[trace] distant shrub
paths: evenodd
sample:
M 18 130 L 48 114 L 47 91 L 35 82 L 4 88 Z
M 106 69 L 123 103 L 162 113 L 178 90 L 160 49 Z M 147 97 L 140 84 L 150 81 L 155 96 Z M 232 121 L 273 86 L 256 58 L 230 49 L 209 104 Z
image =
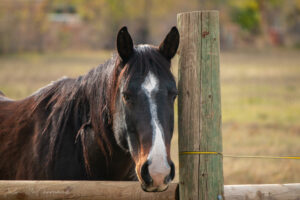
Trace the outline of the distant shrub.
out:
M 232 21 L 236 23 L 243 29 L 253 33 L 257 33 L 259 30 L 259 26 L 260 16 L 257 7 L 253 6 L 246 6 L 248 7 L 240 8 L 234 8 L 231 14 Z

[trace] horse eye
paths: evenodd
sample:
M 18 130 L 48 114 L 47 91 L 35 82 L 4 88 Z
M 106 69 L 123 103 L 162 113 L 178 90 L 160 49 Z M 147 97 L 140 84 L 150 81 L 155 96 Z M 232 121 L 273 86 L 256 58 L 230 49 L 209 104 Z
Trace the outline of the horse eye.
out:
M 123 98 L 126 102 L 131 100 L 131 94 L 127 92 L 123 92 Z

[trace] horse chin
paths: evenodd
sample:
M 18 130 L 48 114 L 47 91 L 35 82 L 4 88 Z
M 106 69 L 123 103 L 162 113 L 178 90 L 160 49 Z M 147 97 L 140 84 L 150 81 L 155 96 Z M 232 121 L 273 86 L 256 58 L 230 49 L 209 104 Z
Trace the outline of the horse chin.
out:
M 167 190 L 168 189 L 168 185 L 166 184 L 156 187 L 152 186 L 146 186 L 145 184 L 141 184 L 141 188 L 146 192 L 162 192 Z

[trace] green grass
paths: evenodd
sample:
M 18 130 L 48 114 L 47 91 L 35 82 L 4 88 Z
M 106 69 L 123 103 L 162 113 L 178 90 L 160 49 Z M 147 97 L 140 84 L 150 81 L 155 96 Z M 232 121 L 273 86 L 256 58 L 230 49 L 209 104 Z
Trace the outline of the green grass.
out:
M 246 51 L 221 53 L 221 83 L 223 127 L 223 144 L 224 154 L 251 155 L 300 155 L 300 56 L 300 51 L 286 50 L 274 50 L 270 51 Z M 63 76 L 75 77 L 85 73 L 92 68 L 103 62 L 111 56 L 111 52 L 103 51 L 93 52 L 85 51 L 83 52 L 68 52 L 41 54 L 25 54 L 4 56 L 0 57 L 0 89 L 8 96 L 15 99 L 21 99 L 32 93 L 41 87 Z M 225 184 L 264 183 L 277 183 L 300 182 L 300 160 L 294 160 L 238 159 L 230 158 L 224 158 L 224 170 Z M 177 124 L 176 122 L 174 138 L 172 142 L 172 158 L 178 167 L 178 151 Z M 172 70 L 177 77 L 177 58 L 174 58 Z M 178 169 L 176 178 L 178 182 Z

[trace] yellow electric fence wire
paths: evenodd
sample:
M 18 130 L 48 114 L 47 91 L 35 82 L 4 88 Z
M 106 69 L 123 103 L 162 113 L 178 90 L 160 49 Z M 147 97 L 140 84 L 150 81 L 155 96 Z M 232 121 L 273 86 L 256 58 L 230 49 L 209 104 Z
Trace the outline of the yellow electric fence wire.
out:
M 185 152 L 180 152 L 181 155 L 197 155 L 201 154 L 212 155 L 210 154 L 220 155 L 224 157 L 239 158 L 252 158 L 269 159 L 293 159 L 300 160 L 300 157 L 296 156 L 260 156 L 244 155 L 223 155 L 223 153 L 219 152 L 205 152 L 189 151 L 183 151 Z

